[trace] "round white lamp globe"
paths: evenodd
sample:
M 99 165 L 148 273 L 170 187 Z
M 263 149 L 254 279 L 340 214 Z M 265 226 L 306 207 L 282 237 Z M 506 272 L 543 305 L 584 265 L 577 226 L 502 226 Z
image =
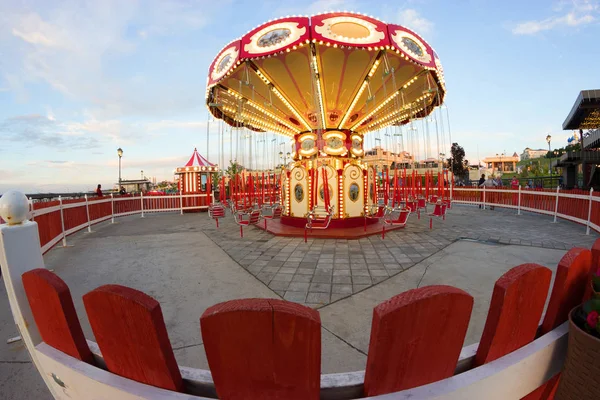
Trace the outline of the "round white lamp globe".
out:
M 8 190 L 0 199 L 0 216 L 8 225 L 17 225 L 27 220 L 29 213 L 29 202 L 26 196 L 21 192 L 14 190 Z

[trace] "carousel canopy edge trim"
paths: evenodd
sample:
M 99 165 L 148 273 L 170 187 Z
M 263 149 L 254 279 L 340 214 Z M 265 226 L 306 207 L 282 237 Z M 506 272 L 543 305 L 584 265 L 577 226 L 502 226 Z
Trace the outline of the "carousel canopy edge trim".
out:
M 437 106 L 442 104 L 446 91 L 443 69 L 437 54 L 430 45 L 415 32 L 400 25 L 386 24 L 376 19 L 356 13 L 339 12 L 309 16 L 290 16 L 273 20 L 254 28 L 240 38 L 231 42 L 221 50 L 210 66 L 207 84 L 206 103 L 213 116 L 235 127 L 245 127 L 258 132 L 270 131 L 293 137 L 299 133 L 320 130 L 348 130 L 363 134 L 389 126 L 408 123 L 412 119 L 425 117 Z

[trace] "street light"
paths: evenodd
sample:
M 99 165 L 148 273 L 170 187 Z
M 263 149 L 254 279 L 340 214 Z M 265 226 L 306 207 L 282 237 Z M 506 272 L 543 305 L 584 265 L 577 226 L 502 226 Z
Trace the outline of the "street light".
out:
M 119 159 L 119 192 L 121 188 L 121 160 L 123 153 L 123 152 L 122 148 L 118 148 L 117 151 L 117 152 Z
M 551 135 L 547 135 L 546 138 L 546 140 L 548 144 L 549 154 L 551 151 L 551 139 L 552 139 Z M 550 157 L 549 168 L 551 176 L 550 186 L 551 185 L 552 187 L 552 170 L 551 166 L 552 158 L 552 154 Z

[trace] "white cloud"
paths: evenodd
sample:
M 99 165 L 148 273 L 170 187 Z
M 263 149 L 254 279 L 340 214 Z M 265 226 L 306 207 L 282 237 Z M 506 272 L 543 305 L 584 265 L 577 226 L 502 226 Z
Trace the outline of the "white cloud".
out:
M 404 9 L 399 12 L 398 18 L 400 25 L 404 26 L 414 31 L 418 34 L 422 36 L 428 36 L 433 33 L 434 23 L 420 15 L 416 10 L 412 9 Z
M 145 124 L 145 128 L 149 131 L 154 131 L 168 129 L 202 129 L 206 128 L 206 121 L 186 121 L 164 120 Z
M 557 15 L 544 19 L 527 21 L 519 23 L 512 29 L 512 33 L 516 35 L 530 35 L 558 28 L 569 27 L 571 28 L 590 24 L 597 21 L 598 11 L 600 8 L 597 1 L 593 0 L 588 0 L 578 1 L 577 0 L 568 3 L 562 2 L 553 8 L 555 12 L 565 12 L 566 4 L 570 4 L 570 7 L 565 14 Z

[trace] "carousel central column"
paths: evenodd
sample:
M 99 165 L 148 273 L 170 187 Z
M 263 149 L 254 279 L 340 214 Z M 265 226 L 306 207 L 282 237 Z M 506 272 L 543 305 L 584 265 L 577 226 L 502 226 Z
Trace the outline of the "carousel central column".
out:
M 305 219 L 307 214 L 312 210 L 325 213 L 327 203 L 333 207 L 333 219 L 338 221 L 336 225 L 341 226 L 351 225 L 359 221 L 353 221 L 358 218 L 362 224 L 369 197 L 366 191 L 368 187 L 366 168 L 362 163 L 363 153 L 363 135 L 347 130 L 326 130 L 321 134 L 322 140 L 318 140 L 318 135 L 313 131 L 300 133 L 294 136 L 293 157 L 294 162 L 282 184 L 282 196 L 285 206 L 285 216 L 299 220 L 294 224 L 301 225 L 300 219 Z M 289 218 L 282 221 L 284 223 L 293 221 Z

